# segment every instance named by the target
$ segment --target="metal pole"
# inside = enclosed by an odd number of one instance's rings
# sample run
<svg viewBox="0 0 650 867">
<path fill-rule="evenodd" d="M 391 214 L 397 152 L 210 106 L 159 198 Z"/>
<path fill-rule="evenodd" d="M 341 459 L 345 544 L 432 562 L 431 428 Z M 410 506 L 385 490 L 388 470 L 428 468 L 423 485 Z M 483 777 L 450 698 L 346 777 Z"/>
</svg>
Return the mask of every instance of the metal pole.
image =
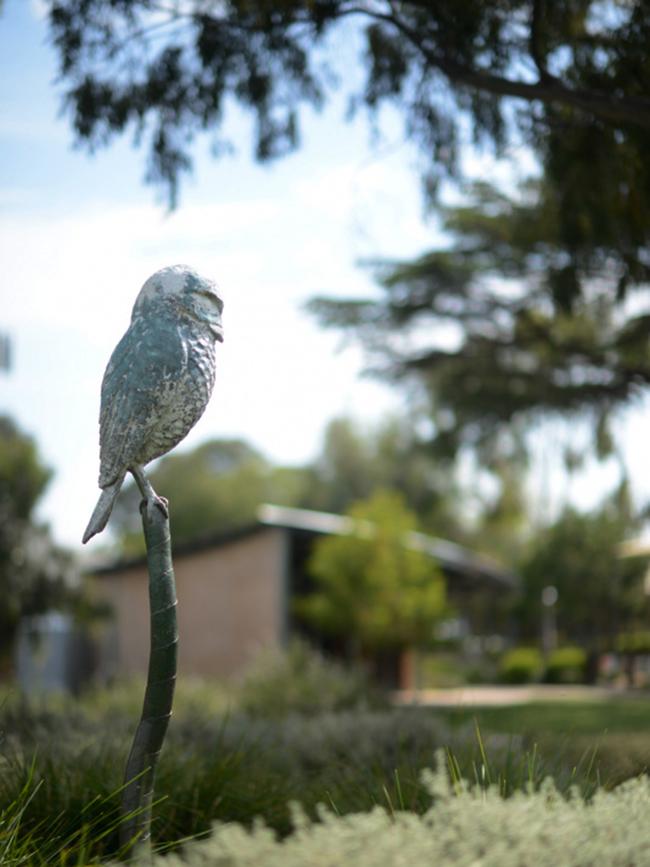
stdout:
<svg viewBox="0 0 650 867">
<path fill-rule="evenodd" d="M 120 845 L 140 854 L 143 848 L 150 849 L 152 803 L 155 769 L 170 719 L 176 679 L 178 639 L 175 581 L 172 562 L 169 519 L 160 508 L 148 509 L 144 501 L 141 510 L 147 552 L 150 610 L 150 654 L 146 688 L 141 718 L 136 731 L 126 767 L 121 809 Z"/>
<path fill-rule="evenodd" d="M 556 587 L 550 585 L 543 588 L 541 596 L 542 608 L 542 641 L 543 655 L 546 662 L 549 656 L 557 648 L 557 636 L 556 605 L 558 598 L 558 592 Z"/>
</svg>

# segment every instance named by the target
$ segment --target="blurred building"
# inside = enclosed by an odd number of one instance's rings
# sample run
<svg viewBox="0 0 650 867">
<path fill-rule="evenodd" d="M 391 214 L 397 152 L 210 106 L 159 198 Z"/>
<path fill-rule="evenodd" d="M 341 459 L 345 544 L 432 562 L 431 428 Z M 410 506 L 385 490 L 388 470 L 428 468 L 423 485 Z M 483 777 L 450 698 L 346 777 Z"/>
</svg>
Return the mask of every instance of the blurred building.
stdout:
<svg viewBox="0 0 650 867">
<path fill-rule="evenodd" d="M 20 620 L 15 643 L 15 658 L 16 680 L 22 692 L 31 695 L 43 695 L 54 692 L 79 692 L 93 675 L 96 648 L 87 632 L 79 627 L 69 614 L 51 610 L 46 614 L 24 617 Z"/>
<path fill-rule="evenodd" d="M 173 550 L 178 600 L 179 644 L 179 674 L 224 678 L 237 676 L 263 647 L 283 645 L 294 635 L 305 636 L 325 650 L 344 656 L 343 643 L 334 641 L 299 622 L 292 613 L 292 600 L 309 592 L 312 583 L 306 569 L 314 541 L 326 534 L 344 534 L 352 531 L 352 521 L 344 516 L 264 504 L 260 509 L 258 522 L 246 528 Z M 105 678 L 146 674 L 149 652 L 149 604 L 146 559 L 142 559 L 117 562 L 95 570 L 97 595 L 112 607 L 114 614 L 112 636 L 103 653 L 102 667 Z M 414 532 L 406 543 L 431 555 L 446 576 L 448 598 L 459 615 L 464 632 L 478 636 L 492 634 L 504 597 L 516 590 L 516 578 L 489 560 L 455 544 Z M 385 680 L 393 685 L 409 686 L 410 676 L 401 659 L 395 653 L 380 662 Z"/>
</svg>

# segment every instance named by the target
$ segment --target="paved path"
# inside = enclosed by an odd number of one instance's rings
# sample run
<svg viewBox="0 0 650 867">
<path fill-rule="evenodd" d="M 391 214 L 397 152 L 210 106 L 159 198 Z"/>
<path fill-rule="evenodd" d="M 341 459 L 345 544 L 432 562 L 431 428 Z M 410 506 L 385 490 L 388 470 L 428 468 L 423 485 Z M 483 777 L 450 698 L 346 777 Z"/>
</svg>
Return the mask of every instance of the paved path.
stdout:
<svg viewBox="0 0 650 867">
<path fill-rule="evenodd" d="M 404 690 L 394 693 L 394 702 L 402 706 L 414 705 L 436 707 L 477 706 L 510 706 L 542 701 L 601 701 L 644 697 L 641 693 L 611 687 L 544 685 L 516 686 L 491 685 L 487 686 L 473 686 L 444 689 Z"/>
</svg>

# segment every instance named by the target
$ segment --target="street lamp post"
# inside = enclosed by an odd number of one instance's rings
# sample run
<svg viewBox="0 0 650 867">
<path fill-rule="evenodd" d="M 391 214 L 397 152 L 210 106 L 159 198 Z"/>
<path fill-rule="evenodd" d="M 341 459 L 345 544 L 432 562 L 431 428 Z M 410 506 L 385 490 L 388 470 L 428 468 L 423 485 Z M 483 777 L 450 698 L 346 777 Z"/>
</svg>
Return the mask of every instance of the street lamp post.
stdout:
<svg viewBox="0 0 650 867">
<path fill-rule="evenodd" d="M 559 595 L 556 587 L 552 585 L 544 586 L 541 594 L 542 610 L 542 648 L 545 661 L 557 647 L 557 616 L 556 607 Z"/>
</svg>

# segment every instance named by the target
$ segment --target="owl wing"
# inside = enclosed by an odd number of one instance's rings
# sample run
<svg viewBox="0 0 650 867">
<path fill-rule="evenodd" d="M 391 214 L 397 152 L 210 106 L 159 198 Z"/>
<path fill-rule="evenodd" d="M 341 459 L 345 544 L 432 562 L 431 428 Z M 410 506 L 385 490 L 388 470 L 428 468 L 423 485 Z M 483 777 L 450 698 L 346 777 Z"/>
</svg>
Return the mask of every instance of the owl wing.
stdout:
<svg viewBox="0 0 650 867">
<path fill-rule="evenodd" d="M 125 472 L 141 451 L 158 419 L 159 408 L 169 381 L 179 377 L 188 359 L 177 330 L 171 327 L 157 327 L 135 320 L 112 354 L 102 381 L 100 420 L 100 467 L 99 484 L 102 488 L 111 484 Z"/>
</svg>

